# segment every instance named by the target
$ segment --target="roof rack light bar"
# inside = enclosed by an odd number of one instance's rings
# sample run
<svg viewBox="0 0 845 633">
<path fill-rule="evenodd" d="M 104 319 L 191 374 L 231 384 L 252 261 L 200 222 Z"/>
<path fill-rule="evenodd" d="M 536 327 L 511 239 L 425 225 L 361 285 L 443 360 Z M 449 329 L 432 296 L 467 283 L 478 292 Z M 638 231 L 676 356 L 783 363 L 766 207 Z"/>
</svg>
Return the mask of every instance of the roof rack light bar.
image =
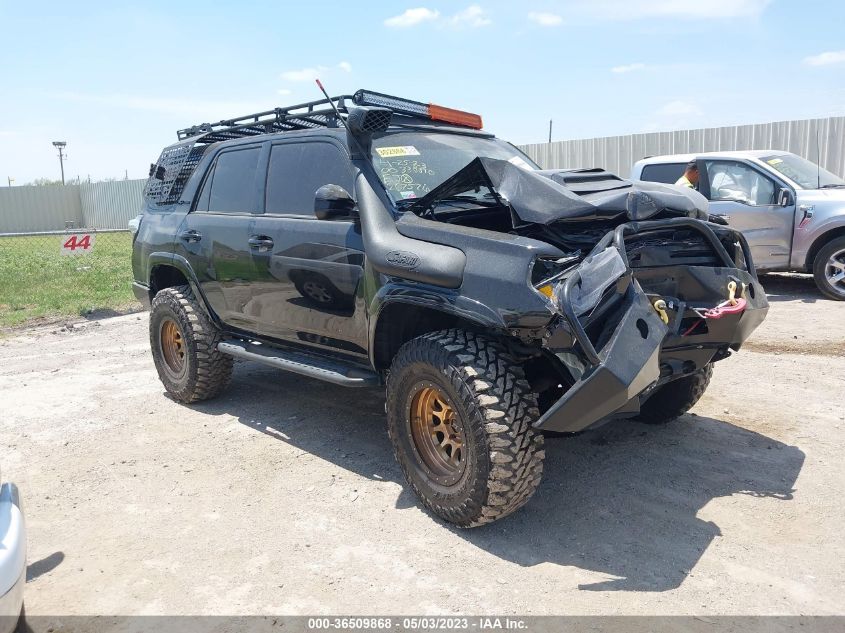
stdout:
<svg viewBox="0 0 845 633">
<path fill-rule="evenodd" d="M 429 103 L 424 103 L 367 90 L 358 90 L 353 96 L 353 102 L 357 105 L 365 105 L 387 107 L 397 113 L 416 116 L 476 129 L 480 129 L 484 126 L 480 115 Z"/>
</svg>

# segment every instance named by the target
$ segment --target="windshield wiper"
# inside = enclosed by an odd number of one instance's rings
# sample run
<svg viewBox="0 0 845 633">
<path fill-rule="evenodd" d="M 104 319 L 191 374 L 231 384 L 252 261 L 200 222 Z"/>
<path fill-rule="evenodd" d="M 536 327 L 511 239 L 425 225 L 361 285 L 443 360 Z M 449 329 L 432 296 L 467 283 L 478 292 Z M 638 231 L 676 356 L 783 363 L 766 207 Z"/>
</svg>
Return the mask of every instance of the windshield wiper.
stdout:
<svg viewBox="0 0 845 633">
<path fill-rule="evenodd" d="M 830 183 L 821 186 L 821 189 L 836 188 L 845 188 L 845 183 Z"/>
</svg>

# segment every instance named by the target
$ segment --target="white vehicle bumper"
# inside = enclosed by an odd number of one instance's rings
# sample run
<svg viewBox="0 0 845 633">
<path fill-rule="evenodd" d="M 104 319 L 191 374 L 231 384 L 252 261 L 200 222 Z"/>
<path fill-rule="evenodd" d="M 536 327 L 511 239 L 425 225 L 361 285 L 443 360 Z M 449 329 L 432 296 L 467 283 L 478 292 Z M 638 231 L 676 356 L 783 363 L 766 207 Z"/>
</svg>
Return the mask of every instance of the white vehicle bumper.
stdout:
<svg viewBox="0 0 845 633">
<path fill-rule="evenodd" d="M 23 593 L 26 576 L 26 534 L 23 514 L 21 508 L 17 487 L 10 482 L 0 486 L 0 633 L 10 633 L 15 629 L 23 604 Z"/>
</svg>

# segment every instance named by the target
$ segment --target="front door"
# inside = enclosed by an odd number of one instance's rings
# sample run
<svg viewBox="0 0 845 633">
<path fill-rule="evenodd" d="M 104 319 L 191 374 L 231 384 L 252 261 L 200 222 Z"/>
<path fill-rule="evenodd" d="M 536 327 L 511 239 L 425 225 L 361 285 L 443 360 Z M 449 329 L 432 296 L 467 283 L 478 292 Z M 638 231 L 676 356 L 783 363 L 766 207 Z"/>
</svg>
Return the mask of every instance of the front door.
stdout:
<svg viewBox="0 0 845 633">
<path fill-rule="evenodd" d="M 313 212 L 316 189 L 327 184 L 336 184 L 353 193 L 353 171 L 346 149 L 328 137 L 324 140 L 279 141 L 270 146 L 263 212 L 251 228 L 251 237 L 264 245 L 251 250 L 251 260 L 256 272 L 249 313 L 254 322 L 254 330 L 261 335 L 362 357 L 367 355 L 367 326 L 361 286 L 365 260 L 360 224 L 352 217 L 318 221 Z"/>
<path fill-rule="evenodd" d="M 795 212 L 794 203 L 783 207 L 779 203 L 779 184 L 756 168 L 744 162 L 729 160 L 707 160 L 705 164 L 706 182 L 711 214 L 724 216 L 731 227 L 741 231 L 749 243 L 755 266 L 760 270 L 788 269 Z"/>
</svg>

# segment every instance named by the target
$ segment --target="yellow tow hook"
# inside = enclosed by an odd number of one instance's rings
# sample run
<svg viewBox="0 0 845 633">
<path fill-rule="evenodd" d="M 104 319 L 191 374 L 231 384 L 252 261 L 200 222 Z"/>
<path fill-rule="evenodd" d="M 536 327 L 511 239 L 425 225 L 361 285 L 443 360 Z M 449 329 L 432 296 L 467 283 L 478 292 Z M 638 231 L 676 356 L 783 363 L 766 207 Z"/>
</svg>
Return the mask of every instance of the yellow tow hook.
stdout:
<svg viewBox="0 0 845 633">
<path fill-rule="evenodd" d="M 664 299 L 658 299 L 653 303 L 653 307 L 658 314 L 663 323 L 667 325 L 669 324 L 669 317 L 667 311 L 667 305 Z"/>
<path fill-rule="evenodd" d="M 727 286 L 728 290 L 728 297 L 727 302 L 732 306 L 737 305 L 737 301 L 735 297 L 737 286 L 735 281 L 730 281 Z"/>
</svg>

